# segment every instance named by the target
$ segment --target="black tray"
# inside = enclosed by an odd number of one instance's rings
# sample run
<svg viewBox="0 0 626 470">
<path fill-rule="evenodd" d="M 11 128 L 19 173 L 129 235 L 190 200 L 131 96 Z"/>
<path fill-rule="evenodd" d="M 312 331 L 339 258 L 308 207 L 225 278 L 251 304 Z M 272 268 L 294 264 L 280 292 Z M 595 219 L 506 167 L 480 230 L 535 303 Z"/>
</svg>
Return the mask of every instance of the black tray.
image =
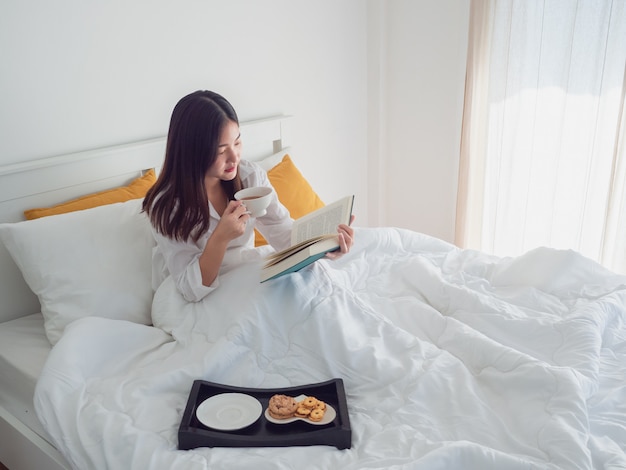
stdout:
<svg viewBox="0 0 626 470">
<path fill-rule="evenodd" d="M 342 449 L 351 448 L 351 432 L 344 388 L 342 379 L 334 379 L 321 383 L 283 388 L 266 389 L 246 388 L 224 385 L 201 380 L 194 380 L 178 432 L 179 450 L 185 450 L 200 447 L 271 447 L 327 445 Z M 301 421 L 284 424 L 275 424 L 267 420 L 263 412 L 257 421 L 245 428 L 234 431 L 219 431 L 204 426 L 196 417 L 196 407 L 209 397 L 221 393 L 244 393 L 252 396 L 259 400 L 265 412 L 272 394 L 284 394 L 292 396 L 305 395 L 312 395 L 335 408 L 337 415 L 333 421 L 325 425 L 314 425 Z"/>
</svg>

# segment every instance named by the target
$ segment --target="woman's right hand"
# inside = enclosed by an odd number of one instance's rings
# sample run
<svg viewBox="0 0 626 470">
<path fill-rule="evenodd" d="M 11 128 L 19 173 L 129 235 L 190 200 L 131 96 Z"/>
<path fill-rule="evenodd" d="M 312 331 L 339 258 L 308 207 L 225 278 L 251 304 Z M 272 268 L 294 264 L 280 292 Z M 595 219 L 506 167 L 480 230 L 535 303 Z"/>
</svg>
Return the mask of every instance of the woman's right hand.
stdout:
<svg viewBox="0 0 626 470">
<path fill-rule="evenodd" d="M 230 241 L 242 235 L 245 231 L 247 222 L 250 217 L 244 205 L 239 201 L 230 201 L 226 207 L 215 229 L 207 241 L 206 245 L 199 259 L 200 270 L 204 286 L 211 286 L 218 274 L 225 253 Z"/>
<path fill-rule="evenodd" d="M 232 200 L 228 203 L 217 225 L 213 234 L 218 236 L 228 242 L 244 234 L 247 222 L 250 217 L 249 213 L 241 201 Z"/>
</svg>

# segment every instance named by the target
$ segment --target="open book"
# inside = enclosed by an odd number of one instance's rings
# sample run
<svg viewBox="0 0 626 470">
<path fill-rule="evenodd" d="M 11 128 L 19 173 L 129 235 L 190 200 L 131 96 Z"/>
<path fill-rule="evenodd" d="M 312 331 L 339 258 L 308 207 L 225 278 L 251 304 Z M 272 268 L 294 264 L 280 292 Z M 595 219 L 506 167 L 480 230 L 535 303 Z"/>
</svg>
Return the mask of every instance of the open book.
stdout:
<svg viewBox="0 0 626 470">
<path fill-rule="evenodd" d="M 292 229 L 291 246 L 284 250 L 268 256 L 261 272 L 261 282 L 297 271 L 321 258 L 328 252 L 339 249 L 339 245 L 337 233 L 337 226 L 342 223 L 349 224 L 352 212 L 354 196 L 348 196 L 308 214 L 294 221 Z"/>
</svg>

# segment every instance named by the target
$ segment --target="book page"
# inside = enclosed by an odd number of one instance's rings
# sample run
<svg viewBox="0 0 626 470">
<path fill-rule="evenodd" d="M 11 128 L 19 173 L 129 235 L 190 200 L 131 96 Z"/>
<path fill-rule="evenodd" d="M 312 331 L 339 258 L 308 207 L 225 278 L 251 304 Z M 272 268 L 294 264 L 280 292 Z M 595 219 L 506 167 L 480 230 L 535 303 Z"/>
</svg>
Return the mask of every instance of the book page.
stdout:
<svg viewBox="0 0 626 470">
<path fill-rule="evenodd" d="M 335 238 L 337 235 L 330 234 L 303 241 L 304 242 L 299 243 L 277 253 L 271 254 L 266 257 L 266 262 L 265 267 L 270 266 L 276 264 L 286 258 L 297 252 L 302 250 L 322 240 L 327 239 Z"/>
<path fill-rule="evenodd" d="M 348 223 L 349 221 L 352 205 L 352 198 L 345 198 L 337 202 L 297 220 L 294 224 L 292 236 L 292 245 L 296 245 L 306 240 L 324 235 L 332 234 L 336 234 L 338 225 L 342 223 Z"/>
</svg>

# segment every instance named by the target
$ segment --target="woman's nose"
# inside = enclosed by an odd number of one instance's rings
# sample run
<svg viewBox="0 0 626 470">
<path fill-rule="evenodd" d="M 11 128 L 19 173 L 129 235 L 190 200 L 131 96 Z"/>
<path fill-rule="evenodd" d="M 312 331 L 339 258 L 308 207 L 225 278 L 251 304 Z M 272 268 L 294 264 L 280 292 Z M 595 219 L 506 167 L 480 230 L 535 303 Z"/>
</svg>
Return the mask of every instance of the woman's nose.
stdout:
<svg viewBox="0 0 626 470">
<path fill-rule="evenodd" d="M 235 161 L 239 158 L 239 154 L 237 150 L 234 148 L 229 148 L 228 153 L 228 157 L 229 161 Z"/>
</svg>

